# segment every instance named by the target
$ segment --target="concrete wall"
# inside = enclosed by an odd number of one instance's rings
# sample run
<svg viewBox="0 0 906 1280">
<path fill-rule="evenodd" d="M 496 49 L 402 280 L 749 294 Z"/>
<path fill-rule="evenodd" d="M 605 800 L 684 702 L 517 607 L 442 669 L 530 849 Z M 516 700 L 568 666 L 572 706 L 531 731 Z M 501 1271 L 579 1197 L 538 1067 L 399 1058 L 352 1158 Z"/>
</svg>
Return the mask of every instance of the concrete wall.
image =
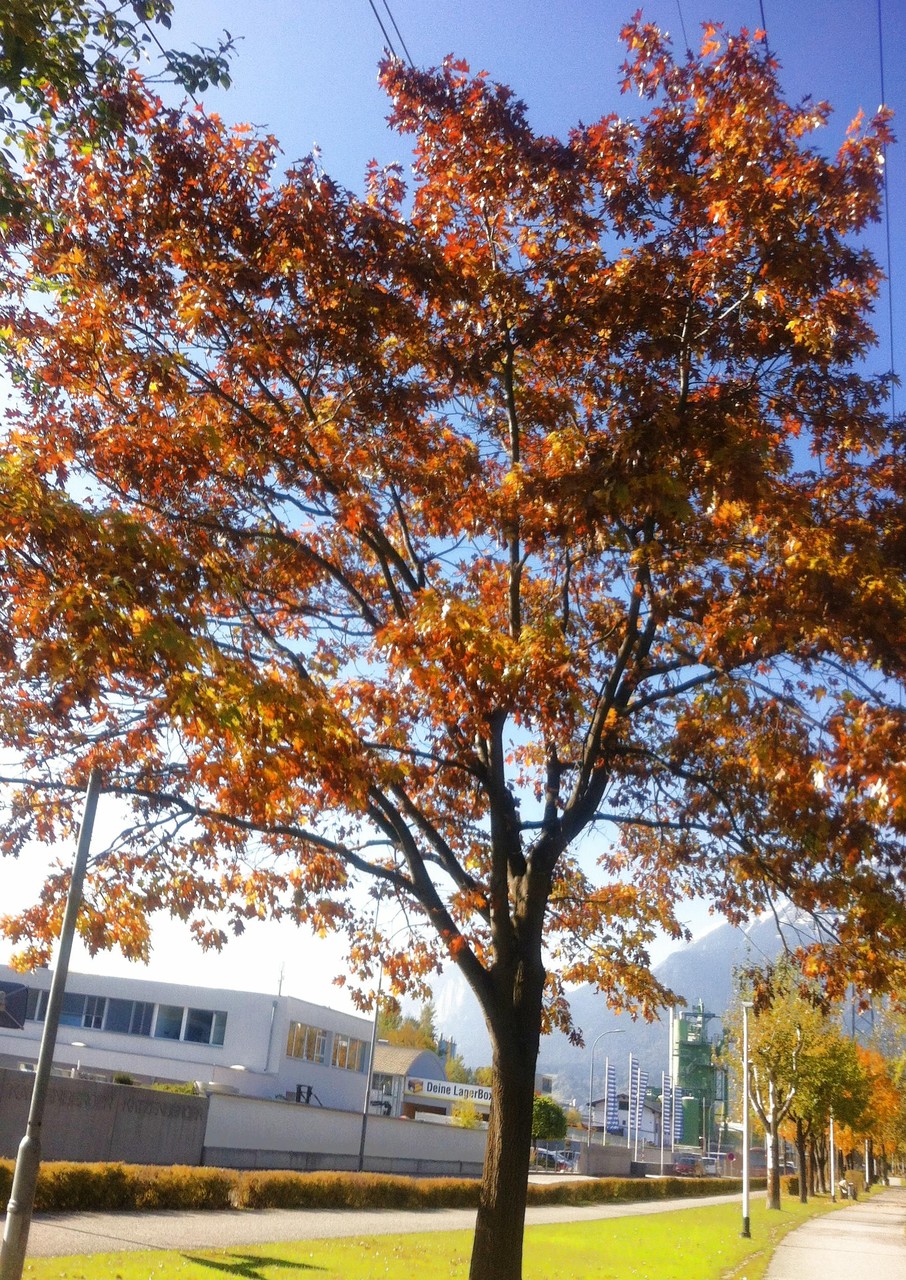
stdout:
<svg viewBox="0 0 906 1280">
<path fill-rule="evenodd" d="M 603 1146 L 592 1145 L 590 1149 L 584 1145 L 580 1148 L 580 1155 L 577 1172 L 596 1177 L 629 1177 L 633 1154 L 623 1141 L 622 1145 L 616 1142 Z"/>
<path fill-rule="evenodd" d="M 204 1155 L 205 1165 L 241 1168 L 318 1170 L 357 1168 L 362 1121 L 361 1114 L 242 1097 L 210 1096 Z M 480 1176 L 487 1132 L 421 1122 L 370 1116 L 368 1121 L 364 1164 L 367 1171 L 444 1176 Z"/>
<path fill-rule="evenodd" d="M 42 1157 L 47 1160 L 118 1161 L 133 1163 L 194 1165 L 201 1163 L 208 1108 L 207 1098 L 171 1094 L 132 1086 L 103 1084 L 89 1081 L 51 1077 L 42 1132 Z M 24 1072 L 0 1069 L 0 1156 L 14 1158 L 25 1131 L 34 1077 Z"/>
</svg>

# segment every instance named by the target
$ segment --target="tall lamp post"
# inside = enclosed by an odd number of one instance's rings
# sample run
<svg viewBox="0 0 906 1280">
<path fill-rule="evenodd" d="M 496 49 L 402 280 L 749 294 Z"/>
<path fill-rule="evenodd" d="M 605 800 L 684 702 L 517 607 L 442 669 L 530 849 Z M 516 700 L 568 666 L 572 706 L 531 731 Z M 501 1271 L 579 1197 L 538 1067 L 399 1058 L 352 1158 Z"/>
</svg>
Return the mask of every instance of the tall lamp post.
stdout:
<svg viewBox="0 0 906 1280">
<path fill-rule="evenodd" d="M 749 1055 L 748 1032 L 748 1011 L 753 1007 L 753 1003 L 743 1001 L 742 1005 L 743 1019 L 743 1104 L 742 1137 L 742 1223 L 741 1237 L 751 1238 L 749 1197 L 750 1191 L 750 1175 L 749 1160 L 750 1148 L 749 1115 L 750 1108 L 749 1095 Z"/>
<path fill-rule="evenodd" d="M 592 1044 L 590 1065 L 588 1099 L 588 1127 L 586 1144 L 587 1162 L 590 1161 L 590 1156 L 593 1110 L 594 1057 L 596 1048 L 599 1042 L 608 1035 L 621 1034 L 626 1033 L 624 1028 L 609 1029 L 599 1034 Z M 605 1140 L 606 1136 L 606 1114 L 605 1116 Z"/>
<path fill-rule="evenodd" d="M 835 1126 L 833 1110 L 831 1110 L 829 1120 L 829 1157 L 831 1201 L 835 1203 L 837 1198 L 836 1193 L 837 1188 L 836 1173 L 836 1159 Z"/>
<path fill-rule="evenodd" d="M 72 872 L 45 1017 L 25 1135 L 19 1145 L 0 1252 L 0 1277 L 4 1280 L 20 1280 L 23 1271 L 41 1157 L 41 1137 L 52 1065 L 68 973 L 69 962 L 81 900 L 102 776 L 96 767 L 90 775 L 86 793 L 85 805 Z"/>
<path fill-rule="evenodd" d="M 372 1028 L 364 1098 L 362 1112 L 359 1148 L 357 1164 L 357 1171 L 361 1173 L 364 1169 L 365 1148 L 370 1110 L 374 1070 L 374 1059 L 377 1040 L 378 1023 L 380 1011 L 380 1001 L 384 970 L 383 958 L 379 958 L 379 970 L 375 1001 L 374 1018 Z M 392 932 L 384 941 L 388 942 L 401 933 L 409 931 L 411 927 L 408 923 Z M 381 899 L 379 898 L 376 908 L 373 926 L 376 935 L 378 913 Z"/>
</svg>

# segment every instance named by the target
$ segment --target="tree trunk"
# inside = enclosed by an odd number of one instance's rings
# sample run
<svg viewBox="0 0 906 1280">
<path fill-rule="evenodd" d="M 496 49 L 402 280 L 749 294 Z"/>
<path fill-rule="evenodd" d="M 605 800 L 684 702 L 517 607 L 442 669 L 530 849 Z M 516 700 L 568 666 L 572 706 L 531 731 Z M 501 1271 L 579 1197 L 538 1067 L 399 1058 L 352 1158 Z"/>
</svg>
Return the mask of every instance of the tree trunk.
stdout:
<svg viewBox="0 0 906 1280">
<path fill-rule="evenodd" d="M 770 1124 L 768 1138 L 768 1157 L 766 1205 L 769 1210 L 780 1210 L 781 1206 L 780 1197 L 780 1166 L 779 1161 L 780 1145 L 779 1122 L 777 1116 L 776 1109 L 772 1107 L 770 1114 Z"/>
<path fill-rule="evenodd" d="M 804 1204 L 808 1202 L 808 1168 L 806 1148 L 806 1134 L 802 1119 L 796 1118 L 796 1141 L 799 1188 L 799 1201 Z"/>
<path fill-rule="evenodd" d="M 815 1148 L 817 1159 L 817 1168 L 821 1194 L 826 1194 L 828 1190 L 828 1186 L 826 1176 L 827 1154 L 827 1147 L 826 1138 L 822 1137 L 815 1139 Z"/>
<path fill-rule="evenodd" d="M 469 1276 L 471 1280 L 521 1280 L 524 1223 L 530 1153 L 535 1076 L 540 1018 L 540 1004 L 532 1026 L 530 1017 L 523 1036 L 512 1026 L 502 1034 L 494 1035 L 492 1101 L 483 1174 Z M 521 1009 L 519 1022 L 526 1018 L 526 1011 Z"/>
</svg>

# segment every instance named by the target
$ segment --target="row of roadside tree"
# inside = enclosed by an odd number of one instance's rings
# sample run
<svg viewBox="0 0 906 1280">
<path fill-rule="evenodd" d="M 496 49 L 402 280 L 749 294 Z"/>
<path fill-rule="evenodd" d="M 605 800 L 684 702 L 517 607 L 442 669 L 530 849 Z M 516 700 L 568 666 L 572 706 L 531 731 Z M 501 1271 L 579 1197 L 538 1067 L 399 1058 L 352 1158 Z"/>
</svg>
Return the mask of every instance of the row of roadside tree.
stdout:
<svg viewBox="0 0 906 1280">
<path fill-rule="evenodd" d="M 828 1191 L 844 1169 L 864 1165 L 866 1180 L 873 1172 L 884 1178 L 906 1151 L 906 1100 L 902 1088 L 906 1064 L 906 1029 L 902 1017 L 887 1009 L 871 1012 L 872 1031 L 867 1043 L 861 1043 L 852 1026 L 847 1032 L 843 1007 L 828 1002 L 817 985 L 808 981 L 788 962 L 782 961 L 763 970 L 751 970 L 742 975 L 740 998 L 727 1020 L 722 1059 L 735 1083 L 734 1096 L 742 1098 L 742 1003 L 752 1004 L 749 1016 L 749 1093 L 751 1105 L 765 1132 L 768 1152 L 768 1205 L 780 1208 L 781 1141 L 793 1142 L 796 1146 L 800 1198 L 804 1203 L 810 1194 Z M 831 1119 L 834 1123 L 834 1154 L 830 1149 Z"/>
</svg>

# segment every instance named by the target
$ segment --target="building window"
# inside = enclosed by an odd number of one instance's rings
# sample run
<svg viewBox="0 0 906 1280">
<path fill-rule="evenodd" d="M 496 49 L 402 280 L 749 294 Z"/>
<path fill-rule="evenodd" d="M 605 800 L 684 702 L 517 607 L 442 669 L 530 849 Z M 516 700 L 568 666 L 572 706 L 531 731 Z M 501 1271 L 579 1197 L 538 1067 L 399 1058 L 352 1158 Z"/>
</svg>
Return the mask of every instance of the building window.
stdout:
<svg viewBox="0 0 906 1280">
<path fill-rule="evenodd" d="M 364 1070 L 365 1048 L 365 1042 L 351 1037 L 346 1034 L 334 1034 L 331 1063 L 333 1067 L 357 1072 Z"/>
<path fill-rule="evenodd" d="M 287 1044 L 287 1056 L 318 1063 L 324 1063 L 326 1050 L 326 1032 L 322 1029 L 298 1022 L 290 1022 Z"/>
<path fill-rule="evenodd" d="M 68 992 L 63 994 L 59 1020 L 61 1026 L 74 1027 L 81 1027 L 83 1023 L 83 1016 L 86 996 Z"/>
<path fill-rule="evenodd" d="M 106 1004 L 106 998 L 98 996 L 85 996 L 84 1001 L 84 1009 L 82 1019 L 82 1026 L 89 1029 L 103 1029 Z"/>
<path fill-rule="evenodd" d="M 387 1116 L 393 1115 L 399 1092 L 398 1085 L 400 1078 L 386 1073 L 375 1072 L 372 1077 L 369 1099 L 369 1110 Z"/>
<path fill-rule="evenodd" d="M 224 1044 L 227 1015 L 225 1011 L 197 1009 L 110 997 L 94 996 L 72 992 L 64 994 L 60 1016 L 61 1025 L 128 1035 L 142 1036 L 220 1046 Z M 45 1021 L 49 992 L 30 988 L 27 997 L 26 1019 L 39 1022 Z"/>
<path fill-rule="evenodd" d="M 111 1032 L 144 1036 L 150 1036 L 154 1007 L 152 1003 L 114 998 L 108 998 L 104 1029 Z"/>
<path fill-rule="evenodd" d="M 44 990 L 29 988 L 27 995 L 26 1019 L 32 1021 L 44 1021 L 47 1007 L 49 993 Z"/>
<path fill-rule="evenodd" d="M 224 1041 L 226 1018 L 226 1012 L 188 1008 L 183 1035 L 183 1040 L 195 1043 L 222 1045 Z"/>
<path fill-rule="evenodd" d="M 158 1004 L 153 1031 L 153 1037 L 170 1040 L 178 1040 L 182 1038 L 183 1021 L 185 1012 L 184 1007 Z"/>
</svg>

